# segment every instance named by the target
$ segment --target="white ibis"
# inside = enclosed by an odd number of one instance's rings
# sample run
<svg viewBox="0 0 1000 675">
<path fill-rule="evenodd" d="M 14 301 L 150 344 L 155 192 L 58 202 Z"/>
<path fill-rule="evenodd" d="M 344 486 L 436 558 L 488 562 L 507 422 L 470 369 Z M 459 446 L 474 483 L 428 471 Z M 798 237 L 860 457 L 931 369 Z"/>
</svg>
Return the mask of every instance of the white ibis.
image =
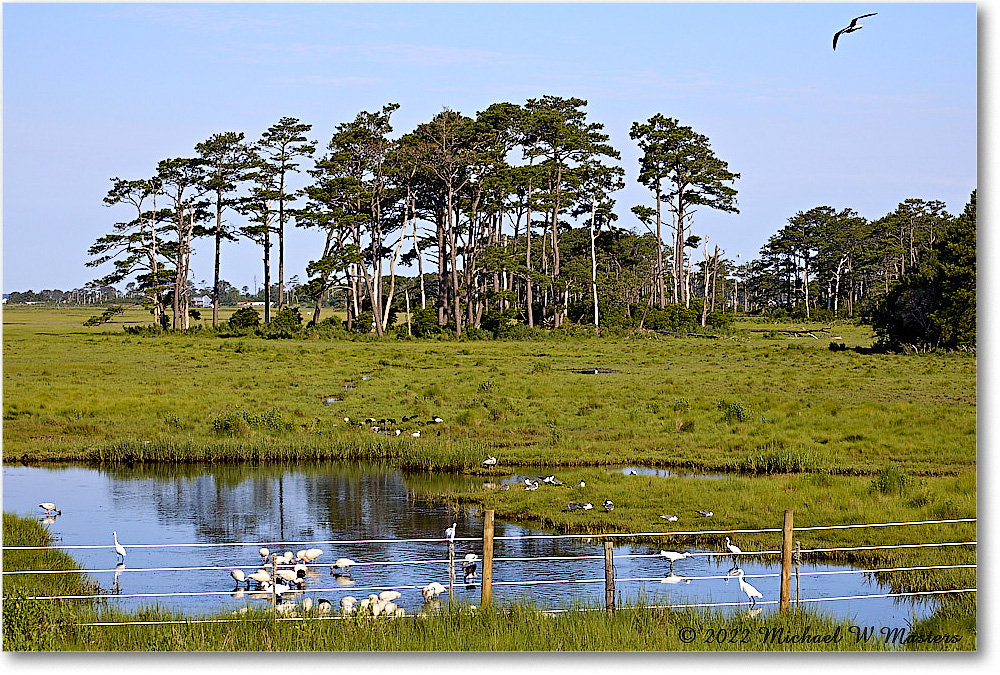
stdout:
<svg viewBox="0 0 1000 675">
<path fill-rule="evenodd" d="M 438 417 L 434 417 L 433 420 L 433 422 L 438 424 L 443 422 L 444 421 L 442 418 Z"/>
<path fill-rule="evenodd" d="M 579 504 L 579 506 L 582 510 L 589 510 L 593 509 L 593 505 L 588 502 Z"/>
<path fill-rule="evenodd" d="M 409 435 L 414 438 L 419 438 L 420 436 L 421 435 L 419 430 L 413 432 Z"/>
<path fill-rule="evenodd" d="M 249 584 L 249 583 L 245 574 L 242 570 L 237 569 L 231 571 L 231 575 L 238 585 L 245 582 Z"/>
<path fill-rule="evenodd" d="M 348 558 L 340 558 L 335 561 L 333 568 L 331 566 L 331 574 L 335 574 L 333 570 L 336 568 L 340 569 L 340 574 L 345 575 L 350 574 L 350 568 L 356 564 L 354 561 Z"/>
<path fill-rule="evenodd" d="M 382 591 L 378 596 L 379 600 L 388 602 L 400 598 L 402 594 L 400 592 L 393 590 L 388 590 L 386 591 Z"/>
<path fill-rule="evenodd" d="M 673 514 L 664 514 L 659 516 L 661 518 L 669 522 L 677 522 L 679 517 Z"/>
<path fill-rule="evenodd" d="M 39 507 L 44 509 L 47 515 L 51 515 L 53 512 L 57 515 L 61 515 L 61 510 L 57 509 L 55 504 L 50 502 L 45 502 L 40 504 L 39 503 Z"/>
<path fill-rule="evenodd" d="M 267 562 L 270 553 L 269 549 L 265 547 L 261 547 L 259 550 L 259 554 L 260 554 L 262 558 L 262 562 Z"/>
<path fill-rule="evenodd" d="M 114 547 L 118 556 L 121 558 L 120 562 L 124 562 L 126 555 L 126 550 L 118 541 L 116 532 L 113 532 Z"/>
<path fill-rule="evenodd" d="M 457 523 L 453 523 L 453 525 L 445 530 L 445 538 L 453 542 L 456 534 Z"/>
<path fill-rule="evenodd" d="M 695 512 L 705 517 L 710 517 L 714 515 L 713 511 L 707 510 L 699 510 Z"/>
<path fill-rule="evenodd" d="M 258 586 L 262 586 L 263 584 L 270 583 L 271 577 L 269 573 L 266 570 L 260 569 L 246 577 L 256 582 L 257 582 Z"/>
<path fill-rule="evenodd" d="M 311 612 L 313 608 L 313 599 L 307 597 L 302 600 L 302 608 L 304 612 Z"/>
<path fill-rule="evenodd" d="M 496 458 L 492 456 L 488 456 L 486 460 L 483 461 L 483 465 L 486 466 L 494 466 L 498 463 Z"/>
<path fill-rule="evenodd" d="M 744 580 L 744 571 L 740 568 L 735 571 L 739 577 L 739 584 L 741 589 L 751 601 L 751 607 L 755 606 L 756 598 L 762 598 L 762 593 Z"/>
<path fill-rule="evenodd" d="M 304 562 L 310 563 L 315 560 L 323 554 L 323 550 L 318 548 L 310 548 L 305 551 Z"/>
<path fill-rule="evenodd" d="M 854 18 L 848 27 L 844 28 L 837 32 L 835 34 L 833 38 L 833 48 L 835 51 L 838 40 L 841 34 L 854 32 L 861 29 L 864 25 L 857 22 L 861 19 L 874 15 L 878 13 L 870 13 Z"/>
<path fill-rule="evenodd" d="M 612 511 L 614 509 L 614 505 L 612 501 L 610 500 L 605 500 L 603 503 L 604 509 L 608 512 Z"/>
</svg>

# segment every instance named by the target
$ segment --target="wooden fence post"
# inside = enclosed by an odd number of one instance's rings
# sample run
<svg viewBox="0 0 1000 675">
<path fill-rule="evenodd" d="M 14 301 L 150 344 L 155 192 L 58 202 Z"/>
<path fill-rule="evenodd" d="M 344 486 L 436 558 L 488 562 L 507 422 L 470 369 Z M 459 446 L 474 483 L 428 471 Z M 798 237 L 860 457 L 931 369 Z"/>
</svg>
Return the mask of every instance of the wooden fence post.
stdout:
<svg viewBox="0 0 1000 675">
<path fill-rule="evenodd" d="M 606 607 L 609 615 L 614 613 L 615 609 L 615 589 L 613 563 L 613 546 L 612 542 L 604 541 L 605 561 L 606 601 Z"/>
<path fill-rule="evenodd" d="M 276 585 L 278 580 L 277 573 L 277 563 L 276 565 L 277 554 L 272 554 L 271 561 L 271 589 L 272 591 L 271 596 L 272 612 L 276 612 Z"/>
<path fill-rule="evenodd" d="M 784 611 L 789 610 L 791 567 L 792 559 L 793 513 L 792 509 L 787 509 L 784 514 L 783 536 L 781 566 L 780 599 L 780 610 Z"/>
<path fill-rule="evenodd" d="M 493 560 L 494 514 L 494 510 L 486 510 L 484 515 L 483 532 L 483 563 L 481 597 L 481 607 L 487 607 L 491 605 L 492 595 Z"/>
</svg>

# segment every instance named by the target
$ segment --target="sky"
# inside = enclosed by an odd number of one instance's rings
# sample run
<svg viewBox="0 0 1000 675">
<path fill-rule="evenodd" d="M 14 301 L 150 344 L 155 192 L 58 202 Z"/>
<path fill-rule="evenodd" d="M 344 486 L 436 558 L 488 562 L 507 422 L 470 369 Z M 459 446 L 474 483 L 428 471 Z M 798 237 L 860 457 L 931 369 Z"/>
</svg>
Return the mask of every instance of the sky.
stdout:
<svg viewBox="0 0 1000 675">
<path fill-rule="evenodd" d="M 194 155 L 194 146 L 219 132 L 242 131 L 252 141 L 286 115 L 312 125 L 310 136 L 323 150 L 337 125 L 392 102 L 401 105 L 391 119 L 397 137 L 448 107 L 471 117 L 494 102 L 520 103 L 547 95 L 585 98 L 589 122 L 601 123 L 622 157 L 627 187 L 616 193 L 618 225 L 644 232 L 629 209 L 636 204 L 653 205 L 652 194 L 636 181 L 640 151 L 628 135 L 631 125 L 661 113 L 709 138 L 713 151 L 741 176 L 736 182 L 738 215 L 699 210 L 692 226 L 731 259 L 748 260 L 797 213 L 823 204 L 878 220 L 908 198 L 943 201 L 951 214 L 960 214 L 977 184 L 977 11 L 975 3 L 497 4 L 3 3 L 3 292 L 77 288 L 111 271 L 111 265 L 88 269 L 88 247 L 132 212 L 102 203 L 114 178 L 148 178 L 162 159 Z M 223 245 L 222 277 L 239 288 L 261 285 L 260 249 L 245 240 Z M 322 253 L 321 234 L 292 227 L 287 234 L 286 275 L 305 280 L 305 264 Z M 192 278 L 212 282 L 213 246 L 205 239 L 196 245 Z M 831 37 L 855 16 L 874 12 L 860 31 L 842 36 L 834 52 Z M 290 180 L 295 189 L 309 182 L 304 172 Z"/>
</svg>

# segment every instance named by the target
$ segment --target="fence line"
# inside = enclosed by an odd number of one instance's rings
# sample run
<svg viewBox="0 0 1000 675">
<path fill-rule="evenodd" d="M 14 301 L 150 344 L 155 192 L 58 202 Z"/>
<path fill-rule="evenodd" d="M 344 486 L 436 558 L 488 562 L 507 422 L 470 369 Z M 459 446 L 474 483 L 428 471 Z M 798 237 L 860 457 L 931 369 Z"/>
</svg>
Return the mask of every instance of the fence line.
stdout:
<svg viewBox="0 0 1000 675">
<path fill-rule="evenodd" d="M 35 596 L 36 600 L 142 598 L 216 596 L 232 596 L 238 593 L 240 598 L 246 595 L 252 596 L 271 597 L 270 591 L 258 591 L 239 588 L 227 591 L 197 591 L 123 594 L 113 593 L 86 595 L 56 596 Z M 820 570 L 800 572 L 800 576 L 821 576 L 830 575 L 884 573 L 893 572 L 977 568 L 976 564 L 944 565 L 847 570 Z M 344 586 L 311 588 L 307 590 L 290 591 L 291 594 L 350 592 L 393 590 L 418 590 L 422 587 L 418 585 L 384 585 L 382 586 Z M 514 581 L 493 581 L 493 586 L 518 586 L 525 587 L 564 584 L 580 584 L 603 583 L 605 578 L 598 578 Z M 652 577 L 616 577 L 615 582 L 663 582 L 664 576 Z M 730 575 L 685 576 L 683 578 L 686 582 L 728 579 Z M 744 576 L 748 579 L 758 579 L 779 577 L 780 573 L 758 573 Z M 478 584 L 463 584 L 468 585 L 478 586 Z"/>
<path fill-rule="evenodd" d="M 446 543 L 451 540 L 444 538 L 414 538 L 407 539 L 328 540 L 308 541 L 188 543 L 158 544 L 127 544 L 127 548 L 240 547 L 293 547 L 322 545 L 350 545 L 396 543 Z M 588 540 L 605 538 L 695 536 L 711 534 L 743 534 L 781 532 L 783 528 L 760 528 L 756 529 L 740 529 L 622 533 L 541 535 L 494 536 L 494 540 L 567 539 L 581 539 Z M 937 520 L 821 526 L 794 527 L 792 531 L 801 531 L 940 524 L 967 523 L 977 522 L 978 518 L 961 518 Z M 114 545 L 103 545 L 25 546 L 3 546 L 1 550 L 59 550 L 82 549 L 113 549 Z M 454 542 L 471 542 L 482 541 L 483 537 L 455 537 Z"/>
</svg>

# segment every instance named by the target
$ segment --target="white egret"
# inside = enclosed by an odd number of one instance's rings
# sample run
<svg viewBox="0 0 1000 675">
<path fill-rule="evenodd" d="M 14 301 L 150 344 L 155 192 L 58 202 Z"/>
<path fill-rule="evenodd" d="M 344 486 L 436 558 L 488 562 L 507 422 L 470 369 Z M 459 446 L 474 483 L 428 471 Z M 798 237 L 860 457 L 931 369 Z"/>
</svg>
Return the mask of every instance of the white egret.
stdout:
<svg viewBox="0 0 1000 675">
<path fill-rule="evenodd" d="M 46 514 L 50 514 L 54 511 L 57 515 L 61 515 L 61 510 L 57 509 L 55 503 L 46 502 L 38 505 L 45 510 Z"/>
<path fill-rule="evenodd" d="M 757 598 L 761 598 L 763 597 L 760 591 L 755 588 L 744 580 L 744 572 L 741 568 L 736 570 L 739 577 L 739 584 L 741 589 L 751 601 L 753 607 L 755 604 Z"/>
<path fill-rule="evenodd" d="M 870 13 L 854 18 L 851 22 L 848 27 L 844 28 L 837 32 L 835 34 L 833 38 L 833 48 L 835 51 L 838 40 L 841 34 L 854 32 L 861 29 L 864 25 L 857 22 L 861 19 L 874 15 L 878 13 Z"/>
<path fill-rule="evenodd" d="M 742 554 L 742 550 L 730 542 L 730 537 L 725 537 L 725 543 L 730 552 L 733 554 L 734 564 L 737 560 L 736 556 Z"/>
<path fill-rule="evenodd" d="M 457 523 L 453 523 L 453 525 L 445 530 L 445 538 L 453 542 L 456 534 Z"/>
<path fill-rule="evenodd" d="M 126 555 L 126 550 L 118 541 L 116 532 L 113 532 L 114 547 L 118 556 L 121 558 L 121 562 L 124 562 Z"/>
<path fill-rule="evenodd" d="M 673 514 L 664 514 L 659 517 L 669 522 L 674 522 L 678 521 L 678 516 L 677 516 Z"/>
</svg>

